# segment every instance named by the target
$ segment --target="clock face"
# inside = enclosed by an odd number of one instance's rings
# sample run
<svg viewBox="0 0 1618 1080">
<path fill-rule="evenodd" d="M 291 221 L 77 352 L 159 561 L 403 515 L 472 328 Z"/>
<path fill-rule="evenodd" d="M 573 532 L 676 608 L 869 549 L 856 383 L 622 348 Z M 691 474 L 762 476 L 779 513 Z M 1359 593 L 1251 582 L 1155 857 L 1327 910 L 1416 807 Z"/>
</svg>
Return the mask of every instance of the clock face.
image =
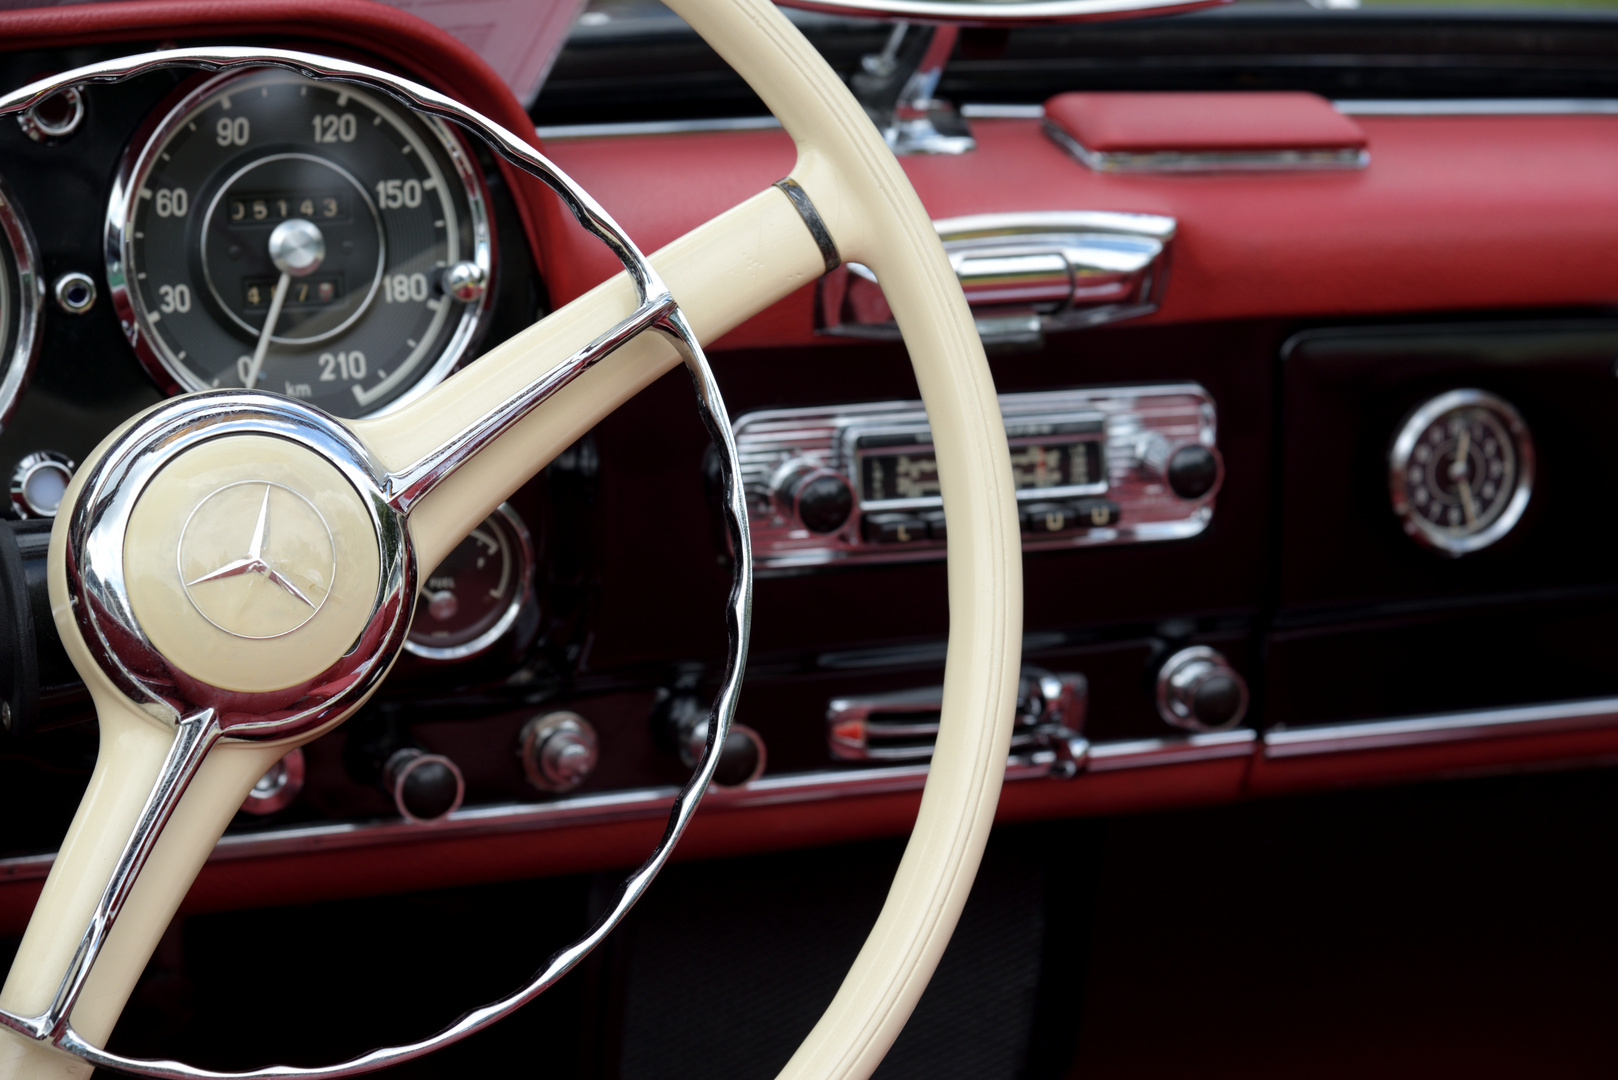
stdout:
<svg viewBox="0 0 1618 1080">
<path fill-rule="evenodd" d="M 1531 495 L 1534 461 L 1533 448 L 1528 429 L 1516 409 L 1499 397 L 1480 390 L 1454 390 L 1427 401 L 1410 414 L 1398 432 L 1389 455 L 1390 499 L 1406 533 L 1419 543 L 1456 557 L 1480 550 L 1504 537 L 1519 521 Z"/>
</svg>

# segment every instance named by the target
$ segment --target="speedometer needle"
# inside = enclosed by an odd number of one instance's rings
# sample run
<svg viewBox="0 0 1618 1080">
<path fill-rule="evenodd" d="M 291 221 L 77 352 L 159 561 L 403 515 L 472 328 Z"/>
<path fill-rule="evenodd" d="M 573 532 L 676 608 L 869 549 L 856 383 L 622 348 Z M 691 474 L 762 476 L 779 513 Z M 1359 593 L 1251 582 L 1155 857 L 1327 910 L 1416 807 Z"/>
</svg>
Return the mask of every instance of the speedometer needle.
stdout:
<svg viewBox="0 0 1618 1080">
<path fill-rule="evenodd" d="M 268 237 L 268 252 L 271 262 L 280 273 L 263 328 L 260 333 L 244 382 L 244 387 L 251 390 L 255 387 L 293 276 L 304 277 L 315 272 L 323 262 L 326 251 L 323 235 L 316 224 L 300 218 L 292 218 L 277 225 Z"/>
<path fill-rule="evenodd" d="M 264 324 L 257 341 L 244 384 L 245 389 L 254 389 L 266 354 L 290 284 L 291 274 L 283 270 L 278 279 Z"/>
</svg>

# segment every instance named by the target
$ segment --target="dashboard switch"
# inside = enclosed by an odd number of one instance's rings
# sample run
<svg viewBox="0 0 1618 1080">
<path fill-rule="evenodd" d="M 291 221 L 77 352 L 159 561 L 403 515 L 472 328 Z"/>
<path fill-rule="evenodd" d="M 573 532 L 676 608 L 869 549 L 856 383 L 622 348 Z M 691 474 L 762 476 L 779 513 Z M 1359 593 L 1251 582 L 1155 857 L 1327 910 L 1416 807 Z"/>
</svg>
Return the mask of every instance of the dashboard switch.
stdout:
<svg viewBox="0 0 1618 1080">
<path fill-rule="evenodd" d="M 1169 460 L 1166 471 L 1166 478 L 1171 489 L 1180 498 L 1189 500 L 1201 498 L 1214 488 L 1219 476 L 1219 463 L 1212 450 L 1199 444 L 1179 448 Z"/>
<path fill-rule="evenodd" d="M 706 749 L 710 708 L 694 691 L 696 680 L 688 676 L 672 691 L 666 691 L 654 709 L 652 717 L 654 739 L 666 750 L 672 749 L 683 765 L 693 769 L 701 760 Z M 713 783 L 727 787 L 740 786 L 763 775 L 767 756 L 764 740 L 755 730 L 734 721 L 720 749 L 720 758 L 713 777 Z"/>
<path fill-rule="evenodd" d="M 1180 650 L 1169 657 L 1160 670 L 1156 682 L 1156 698 L 1159 715 L 1170 725 L 1186 730 L 1200 732 L 1228 730 L 1239 724 L 1245 715 L 1249 701 L 1248 688 L 1243 678 L 1217 650 L 1198 646 Z"/>
<path fill-rule="evenodd" d="M 465 787 L 463 774 L 452 760 L 442 755 L 428 753 L 418 748 L 406 748 L 395 751 L 386 761 L 383 771 L 384 784 L 400 814 L 411 822 L 425 823 L 441 819 L 459 807 L 464 797 Z"/>
<path fill-rule="evenodd" d="M 906 543 L 927 540 L 929 536 L 929 523 L 922 518 L 912 515 L 900 513 L 879 513 L 865 516 L 862 523 L 864 538 L 868 543 Z"/>
<path fill-rule="evenodd" d="M 1117 502 L 1103 498 L 1080 499 L 1073 505 L 1077 515 L 1076 525 L 1085 528 L 1103 528 L 1117 526 L 1121 516 L 1121 508 Z"/>
<path fill-rule="evenodd" d="M 713 783 L 726 787 L 738 786 L 759 778 L 763 773 L 766 760 L 766 749 L 762 738 L 755 730 L 734 721 L 720 751 L 720 758 L 713 777 Z M 706 744 L 709 722 L 706 717 L 693 726 L 680 746 L 680 759 L 693 767 L 702 759 Z"/>
<path fill-rule="evenodd" d="M 585 718 L 573 712 L 559 711 L 535 717 L 525 724 L 519 736 L 519 755 L 527 778 L 534 787 L 547 792 L 565 792 L 578 787 L 592 774 L 598 762 L 599 742 L 595 729 Z"/>
<path fill-rule="evenodd" d="M 47 450 L 29 454 L 19 461 L 12 475 L 10 492 L 13 509 L 22 518 L 53 518 L 76 468 L 75 462 L 65 454 Z"/>
<path fill-rule="evenodd" d="M 302 791 L 305 780 L 305 762 L 302 750 L 295 747 L 269 769 L 255 784 L 248 794 L 241 808 L 242 812 L 257 816 L 275 813 L 291 804 Z"/>
<path fill-rule="evenodd" d="M 1040 502 L 1024 505 L 1021 510 L 1023 532 L 1033 534 L 1065 532 L 1078 526 L 1077 516 L 1073 504 L 1056 502 Z"/>
</svg>

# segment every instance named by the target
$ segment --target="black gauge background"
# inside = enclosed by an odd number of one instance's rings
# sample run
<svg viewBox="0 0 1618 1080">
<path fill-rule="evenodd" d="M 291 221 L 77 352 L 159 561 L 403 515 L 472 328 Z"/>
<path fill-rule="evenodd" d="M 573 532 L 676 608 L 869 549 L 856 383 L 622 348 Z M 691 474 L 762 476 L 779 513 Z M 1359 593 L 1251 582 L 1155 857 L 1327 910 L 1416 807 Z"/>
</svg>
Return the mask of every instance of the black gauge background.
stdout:
<svg viewBox="0 0 1618 1080">
<path fill-rule="evenodd" d="M 68 318 L 48 302 L 41 328 L 41 358 L 72 358 L 72 363 L 40 363 L 10 424 L 0 434 L 0 475 L 9 476 L 22 456 L 43 449 L 57 450 L 80 462 L 126 417 L 162 399 L 164 389 L 155 385 L 132 350 L 112 304 L 105 273 L 104 222 L 117 168 L 125 149 L 152 112 L 195 73 L 179 69 L 142 76 L 117 85 L 85 88 L 87 118 L 75 136 L 57 145 L 35 144 L 14 122 L 0 123 L 0 157 L 15 198 L 26 215 L 31 207 L 49 207 L 54 212 L 30 215 L 46 282 L 73 270 L 91 275 L 100 296 L 87 314 Z M 471 142 L 488 194 L 496 254 L 488 315 L 464 362 L 531 325 L 549 306 L 510 192 L 493 159 L 480 143 Z M 126 55 L 152 44 L 124 43 L 39 53 L 0 54 L 0 79 L 15 87 L 41 73 Z M 311 43 L 276 40 L 275 46 L 311 48 Z M 12 517 L 7 499 L 0 513 Z"/>
<path fill-rule="evenodd" d="M 296 176 L 295 162 L 259 164 L 285 154 L 325 159 L 358 182 L 346 183 L 339 173 L 305 161 L 315 194 L 333 194 L 343 199 L 342 221 L 333 230 L 327 262 L 311 280 L 334 280 L 365 309 L 340 333 L 292 344 L 284 337 L 309 338 L 311 309 L 290 303 L 263 366 L 259 387 L 303 397 L 342 417 L 374 413 L 411 391 L 428 373 L 458 332 L 463 305 L 442 295 L 435 282 L 448 248 L 442 193 L 428 184 L 418 207 L 377 206 L 374 184 L 383 179 L 426 181 L 431 175 L 397 129 L 372 106 L 405 120 L 421 146 L 433 155 L 459 225 L 455 258 L 471 258 L 474 240 L 470 209 L 453 165 L 432 132 L 391 99 L 335 83 L 308 83 L 279 71 L 232 76 L 225 82 L 194 75 L 143 124 L 143 136 L 199 87 L 211 86 L 191 107 L 191 119 L 172 130 L 162 156 L 152 160 L 139 186 L 153 196 L 138 196 L 124 247 L 130 254 L 130 304 L 138 303 L 156 340 L 138 343 L 161 378 L 176 378 L 188 388 L 239 385 L 235 361 L 251 353 L 264 312 L 245 311 L 238 293 L 245 277 L 272 283 L 276 274 L 263 249 L 272 225 L 223 226 L 231 196 L 275 194 L 255 176 Z M 422 274 L 430 284 L 425 301 L 388 304 L 374 279 L 374 221 L 380 219 L 387 244 L 385 276 Z M 315 143 L 310 117 L 349 111 L 357 120 L 354 142 Z M 247 145 L 219 147 L 213 126 L 221 119 L 249 119 Z M 185 217 L 158 217 L 156 192 L 176 187 L 187 190 Z M 189 312 L 161 312 L 160 286 L 188 286 Z M 346 380 L 334 361 L 357 350 L 365 357 L 365 376 Z M 222 191 L 228 180 L 251 165 L 249 174 Z M 416 358 L 402 377 L 397 367 L 413 354 Z M 358 400 L 350 387 L 360 387 L 369 396 Z M 210 256 L 204 273 L 203 236 Z M 221 95 L 229 97 L 231 109 L 221 108 Z"/>
<path fill-rule="evenodd" d="M 465 649 L 490 632 L 513 606 L 530 602 L 534 567 L 534 550 L 525 524 L 514 525 L 504 512 L 496 511 L 465 538 L 431 572 L 424 574 L 409 637 L 410 645 L 431 650 Z M 429 613 L 430 598 L 445 586 L 441 579 L 450 575 L 455 578 L 454 591 L 461 608 L 448 620 L 438 620 Z M 496 556 L 486 554 L 479 534 L 485 534 L 496 541 L 505 564 L 502 568 L 491 563 Z M 498 584 L 502 592 L 494 606 L 485 605 L 490 584 Z M 477 653 L 495 645 L 490 639 Z M 481 566 L 473 561 L 481 556 L 485 560 Z M 474 653 L 453 659 L 467 659 Z"/>
</svg>

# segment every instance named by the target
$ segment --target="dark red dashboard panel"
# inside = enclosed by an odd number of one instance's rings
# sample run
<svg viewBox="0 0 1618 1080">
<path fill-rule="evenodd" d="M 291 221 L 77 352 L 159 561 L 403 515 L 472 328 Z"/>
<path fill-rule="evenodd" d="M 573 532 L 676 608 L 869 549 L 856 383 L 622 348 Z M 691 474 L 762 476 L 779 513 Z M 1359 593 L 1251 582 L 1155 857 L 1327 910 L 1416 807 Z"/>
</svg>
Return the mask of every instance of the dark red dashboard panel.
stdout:
<svg viewBox="0 0 1618 1080">
<path fill-rule="evenodd" d="M 1609 256 L 1618 244 L 1618 118 L 1599 116 L 1447 117 L 1357 117 L 1369 143 L 1370 165 L 1362 170 L 1221 174 L 1099 174 L 1074 161 L 1048 138 L 1038 120 L 977 120 L 978 150 L 961 156 L 906 157 L 903 165 L 934 219 L 982 213 L 1057 210 L 1106 210 L 1169 214 L 1180 222 L 1166 301 L 1151 321 L 1180 322 L 1243 318 L 1308 318 L 1602 305 L 1618 296 L 1618 263 Z M 781 131 L 555 141 L 546 151 L 587 187 L 636 239 L 653 249 L 780 178 L 793 163 L 792 143 Z M 617 269 L 605 250 L 575 227 L 548 230 L 543 240 L 554 300 L 569 300 Z M 808 292 L 789 297 L 764 318 L 737 329 L 724 344 L 806 343 L 814 338 Z"/>
</svg>

